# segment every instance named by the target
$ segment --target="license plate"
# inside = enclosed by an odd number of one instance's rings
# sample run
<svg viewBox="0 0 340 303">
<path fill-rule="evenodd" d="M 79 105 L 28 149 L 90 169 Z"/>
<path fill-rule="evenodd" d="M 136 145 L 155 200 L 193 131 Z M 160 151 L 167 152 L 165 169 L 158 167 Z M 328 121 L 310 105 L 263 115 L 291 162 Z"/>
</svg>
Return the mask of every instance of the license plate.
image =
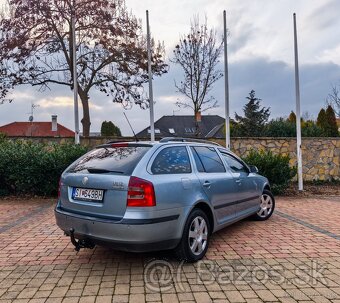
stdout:
<svg viewBox="0 0 340 303">
<path fill-rule="evenodd" d="M 90 189 L 80 188 L 73 188 L 72 198 L 75 200 L 95 201 L 102 201 L 103 199 L 103 190 Z"/>
</svg>

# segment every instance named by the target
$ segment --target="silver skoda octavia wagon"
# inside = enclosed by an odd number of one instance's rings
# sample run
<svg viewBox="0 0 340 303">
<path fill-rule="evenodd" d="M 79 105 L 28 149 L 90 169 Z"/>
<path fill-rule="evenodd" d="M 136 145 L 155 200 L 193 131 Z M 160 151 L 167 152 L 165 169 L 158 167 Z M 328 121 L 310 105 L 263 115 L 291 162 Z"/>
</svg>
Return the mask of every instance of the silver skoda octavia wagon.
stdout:
<svg viewBox="0 0 340 303">
<path fill-rule="evenodd" d="M 109 245 L 117 249 L 137 252 L 170 249 L 174 249 L 178 258 L 191 262 L 201 259 L 207 251 L 211 234 L 239 220 L 251 216 L 258 220 L 266 220 L 273 214 L 275 203 L 267 178 L 259 175 L 256 167 L 248 165 L 230 151 L 217 144 L 205 141 L 174 138 L 166 138 L 154 143 L 146 142 L 128 142 L 110 143 L 99 146 L 76 161 L 65 170 L 60 179 L 58 202 L 55 211 L 56 221 L 59 226 L 71 240 L 77 250 L 83 247 L 94 247 L 94 245 Z"/>
</svg>

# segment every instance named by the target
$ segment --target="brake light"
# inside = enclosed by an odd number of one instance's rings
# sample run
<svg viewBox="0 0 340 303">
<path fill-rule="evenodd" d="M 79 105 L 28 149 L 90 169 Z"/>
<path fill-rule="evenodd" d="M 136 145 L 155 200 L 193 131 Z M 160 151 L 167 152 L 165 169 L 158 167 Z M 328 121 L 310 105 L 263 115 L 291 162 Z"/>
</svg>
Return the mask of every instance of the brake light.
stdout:
<svg viewBox="0 0 340 303">
<path fill-rule="evenodd" d="M 130 207 L 151 207 L 156 205 L 156 201 L 155 196 L 154 187 L 152 183 L 146 180 L 131 176 L 129 182 L 128 189 L 127 206 Z"/>
<path fill-rule="evenodd" d="M 58 200 L 60 198 L 61 194 L 61 187 L 63 184 L 61 180 L 61 178 L 59 179 L 58 190 Z"/>
<path fill-rule="evenodd" d="M 128 147 L 128 143 L 115 143 L 111 145 L 111 147 L 116 148 L 124 147 Z"/>
</svg>

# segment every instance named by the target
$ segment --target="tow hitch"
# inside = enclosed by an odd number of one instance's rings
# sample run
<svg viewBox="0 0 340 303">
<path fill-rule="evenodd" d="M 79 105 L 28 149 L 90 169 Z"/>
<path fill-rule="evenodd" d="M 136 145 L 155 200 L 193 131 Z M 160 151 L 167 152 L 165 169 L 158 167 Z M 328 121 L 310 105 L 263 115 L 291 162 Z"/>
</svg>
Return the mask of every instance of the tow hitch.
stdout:
<svg viewBox="0 0 340 303">
<path fill-rule="evenodd" d="M 91 241 L 84 239 L 82 239 L 77 241 L 74 236 L 74 228 L 70 228 L 69 232 L 70 234 L 71 243 L 75 246 L 75 250 L 78 252 L 81 248 L 88 248 L 92 249 L 96 246 Z"/>
</svg>

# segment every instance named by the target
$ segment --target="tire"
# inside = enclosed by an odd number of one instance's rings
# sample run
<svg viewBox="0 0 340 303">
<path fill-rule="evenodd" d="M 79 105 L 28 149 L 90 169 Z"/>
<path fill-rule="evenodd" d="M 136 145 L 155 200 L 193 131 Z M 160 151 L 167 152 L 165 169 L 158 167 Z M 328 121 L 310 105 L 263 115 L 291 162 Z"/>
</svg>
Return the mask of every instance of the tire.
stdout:
<svg viewBox="0 0 340 303">
<path fill-rule="evenodd" d="M 262 194 L 261 197 L 261 207 L 259 211 L 253 216 L 254 219 L 258 221 L 264 221 L 269 219 L 273 213 L 275 208 L 275 199 L 271 191 L 265 189 Z"/>
<path fill-rule="evenodd" d="M 185 224 L 182 237 L 180 242 L 175 249 L 175 254 L 178 259 L 182 261 L 189 262 L 195 262 L 203 258 L 208 248 L 211 232 L 211 230 L 208 218 L 204 211 L 200 209 L 194 209 L 189 215 Z M 196 230 L 199 226 L 203 230 Z"/>
</svg>

